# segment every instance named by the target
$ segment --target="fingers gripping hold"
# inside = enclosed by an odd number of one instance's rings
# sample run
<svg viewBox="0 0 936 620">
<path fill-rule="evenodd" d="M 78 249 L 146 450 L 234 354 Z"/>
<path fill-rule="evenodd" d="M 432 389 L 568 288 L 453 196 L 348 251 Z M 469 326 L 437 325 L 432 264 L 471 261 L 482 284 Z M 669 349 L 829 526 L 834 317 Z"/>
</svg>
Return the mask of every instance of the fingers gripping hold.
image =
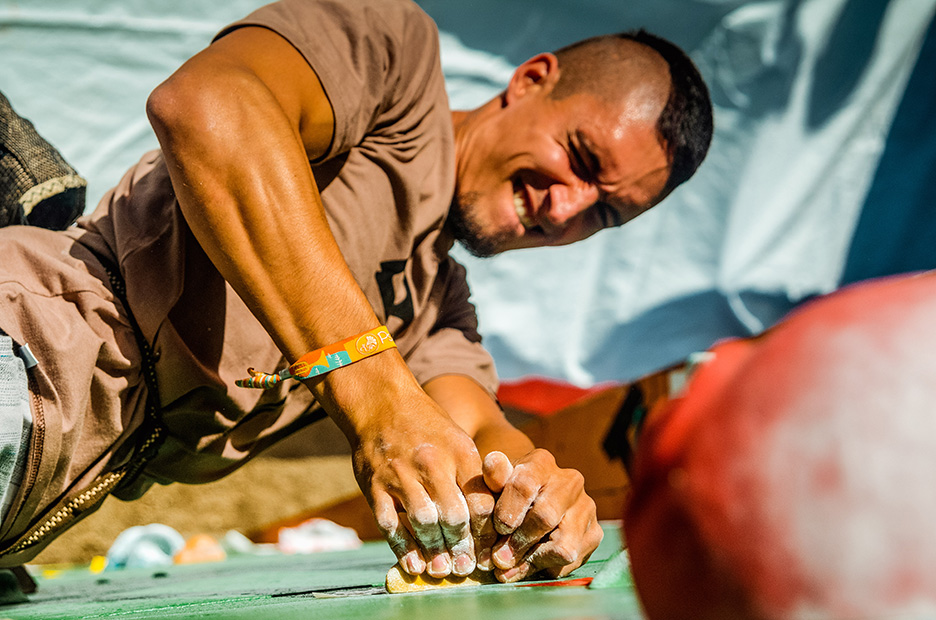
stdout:
<svg viewBox="0 0 936 620">
<path fill-rule="evenodd" d="M 393 501 L 388 495 L 381 500 L 375 500 L 374 512 L 378 527 L 402 566 L 410 575 L 417 575 L 423 573 L 426 569 L 426 562 L 412 534 L 405 526 L 398 513 Z"/>
<path fill-rule="evenodd" d="M 483 488 L 483 475 L 480 456 L 472 439 L 424 393 L 419 397 L 428 401 L 421 403 L 418 416 L 408 414 L 395 416 L 392 423 L 381 417 L 381 423 L 366 427 L 355 450 L 355 472 L 364 494 L 370 496 L 381 527 L 408 573 L 418 572 L 417 562 L 406 563 L 401 556 L 418 550 L 424 561 L 423 569 L 432 577 L 441 578 L 452 574 L 467 575 L 475 569 L 475 553 L 472 525 L 481 530 L 493 499 L 478 498 L 469 505 L 469 482 L 477 478 Z M 374 496 L 387 495 L 379 506 Z"/>
<path fill-rule="evenodd" d="M 580 532 L 577 527 L 563 522 L 538 544 L 532 547 L 522 561 L 512 568 L 497 571 L 498 579 L 504 582 L 514 582 L 538 573 L 554 578 L 564 577 L 585 563 L 603 539 L 603 532 L 597 521 L 591 520 L 584 532 Z"/>
<path fill-rule="evenodd" d="M 439 511 L 435 504 L 431 502 L 426 494 L 422 493 L 423 497 L 421 501 L 406 507 L 406 513 L 416 541 L 423 551 L 427 560 L 427 572 L 434 577 L 443 577 L 451 573 L 451 557 L 446 547 L 446 543 L 439 517 Z"/>
<path fill-rule="evenodd" d="M 462 488 L 457 484 L 460 468 L 448 465 L 433 446 L 426 445 L 417 450 L 414 461 L 418 465 L 421 487 L 410 489 L 406 496 L 417 500 L 406 507 L 417 542 L 424 550 L 428 564 L 427 571 L 431 577 L 441 578 L 453 573 L 460 576 L 468 575 L 475 569 L 475 551 L 471 528 L 471 512 Z"/>
<path fill-rule="evenodd" d="M 584 477 L 576 470 L 559 468 L 551 454 L 541 450 L 536 450 L 519 460 L 508 478 L 495 507 L 494 522 L 498 532 L 504 536 L 493 548 L 493 563 L 497 568 L 498 578 L 503 581 L 516 581 L 539 571 L 545 571 L 554 576 L 565 575 L 581 565 L 596 547 L 601 538 L 601 528 L 597 525 L 594 501 L 584 492 Z"/>
<path fill-rule="evenodd" d="M 548 542 L 533 551 L 529 557 L 531 563 L 551 577 L 564 577 L 580 566 L 587 562 L 592 553 L 598 546 L 603 538 L 603 532 L 597 521 L 592 520 L 579 540 L 573 540 L 569 534 L 558 529 Z"/>
<path fill-rule="evenodd" d="M 457 506 L 443 512 L 440 519 L 441 530 L 452 559 L 451 572 L 459 576 L 469 575 L 475 569 L 475 542 L 471 529 L 471 521 L 467 502 L 463 497 L 459 497 Z"/>
<path fill-rule="evenodd" d="M 528 512 L 534 504 L 542 489 L 543 481 L 525 464 L 519 464 L 513 470 L 507 482 L 495 507 L 493 517 L 494 527 L 500 535 L 511 535 L 524 521 Z"/>
</svg>

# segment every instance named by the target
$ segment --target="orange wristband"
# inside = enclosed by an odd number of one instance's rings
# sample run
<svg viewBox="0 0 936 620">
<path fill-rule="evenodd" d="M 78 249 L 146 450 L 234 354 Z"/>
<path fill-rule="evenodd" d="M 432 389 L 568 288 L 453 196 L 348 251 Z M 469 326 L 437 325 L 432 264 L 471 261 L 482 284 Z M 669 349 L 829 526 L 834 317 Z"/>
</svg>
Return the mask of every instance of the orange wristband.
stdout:
<svg viewBox="0 0 936 620">
<path fill-rule="evenodd" d="M 238 387 L 265 389 L 272 387 L 285 379 L 290 378 L 301 380 L 327 373 L 331 371 L 392 348 L 397 347 L 388 330 L 384 325 L 302 355 L 297 361 L 287 368 L 273 374 L 257 371 L 252 368 L 247 369 L 250 377 L 235 382 Z"/>
</svg>

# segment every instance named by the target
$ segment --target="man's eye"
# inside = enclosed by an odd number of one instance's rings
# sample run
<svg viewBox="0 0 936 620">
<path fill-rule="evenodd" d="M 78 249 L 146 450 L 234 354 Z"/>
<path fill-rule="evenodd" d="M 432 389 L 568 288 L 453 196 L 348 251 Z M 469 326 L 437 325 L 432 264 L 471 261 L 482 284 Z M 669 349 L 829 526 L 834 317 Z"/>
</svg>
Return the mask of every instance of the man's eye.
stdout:
<svg viewBox="0 0 936 620">
<path fill-rule="evenodd" d="M 579 150 L 574 147 L 570 146 L 569 152 L 573 170 L 577 176 L 586 181 L 590 180 L 591 174 L 583 157 Z"/>
</svg>

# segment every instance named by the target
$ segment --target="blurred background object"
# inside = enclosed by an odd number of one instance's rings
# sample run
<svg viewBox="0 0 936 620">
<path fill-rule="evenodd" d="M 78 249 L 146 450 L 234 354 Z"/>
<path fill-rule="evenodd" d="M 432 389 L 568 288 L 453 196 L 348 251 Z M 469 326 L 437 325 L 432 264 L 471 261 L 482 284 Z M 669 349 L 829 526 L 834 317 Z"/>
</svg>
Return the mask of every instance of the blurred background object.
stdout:
<svg viewBox="0 0 936 620">
<path fill-rule="evenodd" d="M 936 271 L 929 274 L 883 278 L 850 286 L 802 306 L 759 338 L 733 340 L 714 347 L 710 359 L 696 368 L 683 394 L 654 410 L 643 429 L 624 523 L 635 583 L 649 620 L 789 620 L 805 618 L 925 620 L 936 616 L 936 541 L 931 532 L 936 513 L 936 418 L 932 415 L 936 392 L 936 330 L 931 319 L 936 311 Z"/>
</svg>

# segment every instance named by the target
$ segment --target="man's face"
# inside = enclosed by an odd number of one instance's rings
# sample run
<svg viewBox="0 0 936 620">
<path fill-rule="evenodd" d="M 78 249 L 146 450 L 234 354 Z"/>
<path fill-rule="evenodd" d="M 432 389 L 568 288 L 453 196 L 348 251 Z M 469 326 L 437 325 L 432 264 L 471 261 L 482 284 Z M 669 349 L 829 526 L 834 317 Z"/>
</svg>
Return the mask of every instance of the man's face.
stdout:
<svg viewBox="0 0 936 620">
<path fill-rule="evenodd" d="M 511 249 L 568 244 L 585 238 L 604 228 L 621 225 L 653 206 L 669 177 L 668 158 L 655 126 L 669 93 L 638 84 L 612 103 L 591 94 L 574 94 L 558 100 L 548 97 L 556 72 L 538 77 L 514 78 L 497 113 L 476 124 L 458 145 L 456 194 L 448 221 L 457 237 L 474 255 L 487 256 Z"/>
</svg>

